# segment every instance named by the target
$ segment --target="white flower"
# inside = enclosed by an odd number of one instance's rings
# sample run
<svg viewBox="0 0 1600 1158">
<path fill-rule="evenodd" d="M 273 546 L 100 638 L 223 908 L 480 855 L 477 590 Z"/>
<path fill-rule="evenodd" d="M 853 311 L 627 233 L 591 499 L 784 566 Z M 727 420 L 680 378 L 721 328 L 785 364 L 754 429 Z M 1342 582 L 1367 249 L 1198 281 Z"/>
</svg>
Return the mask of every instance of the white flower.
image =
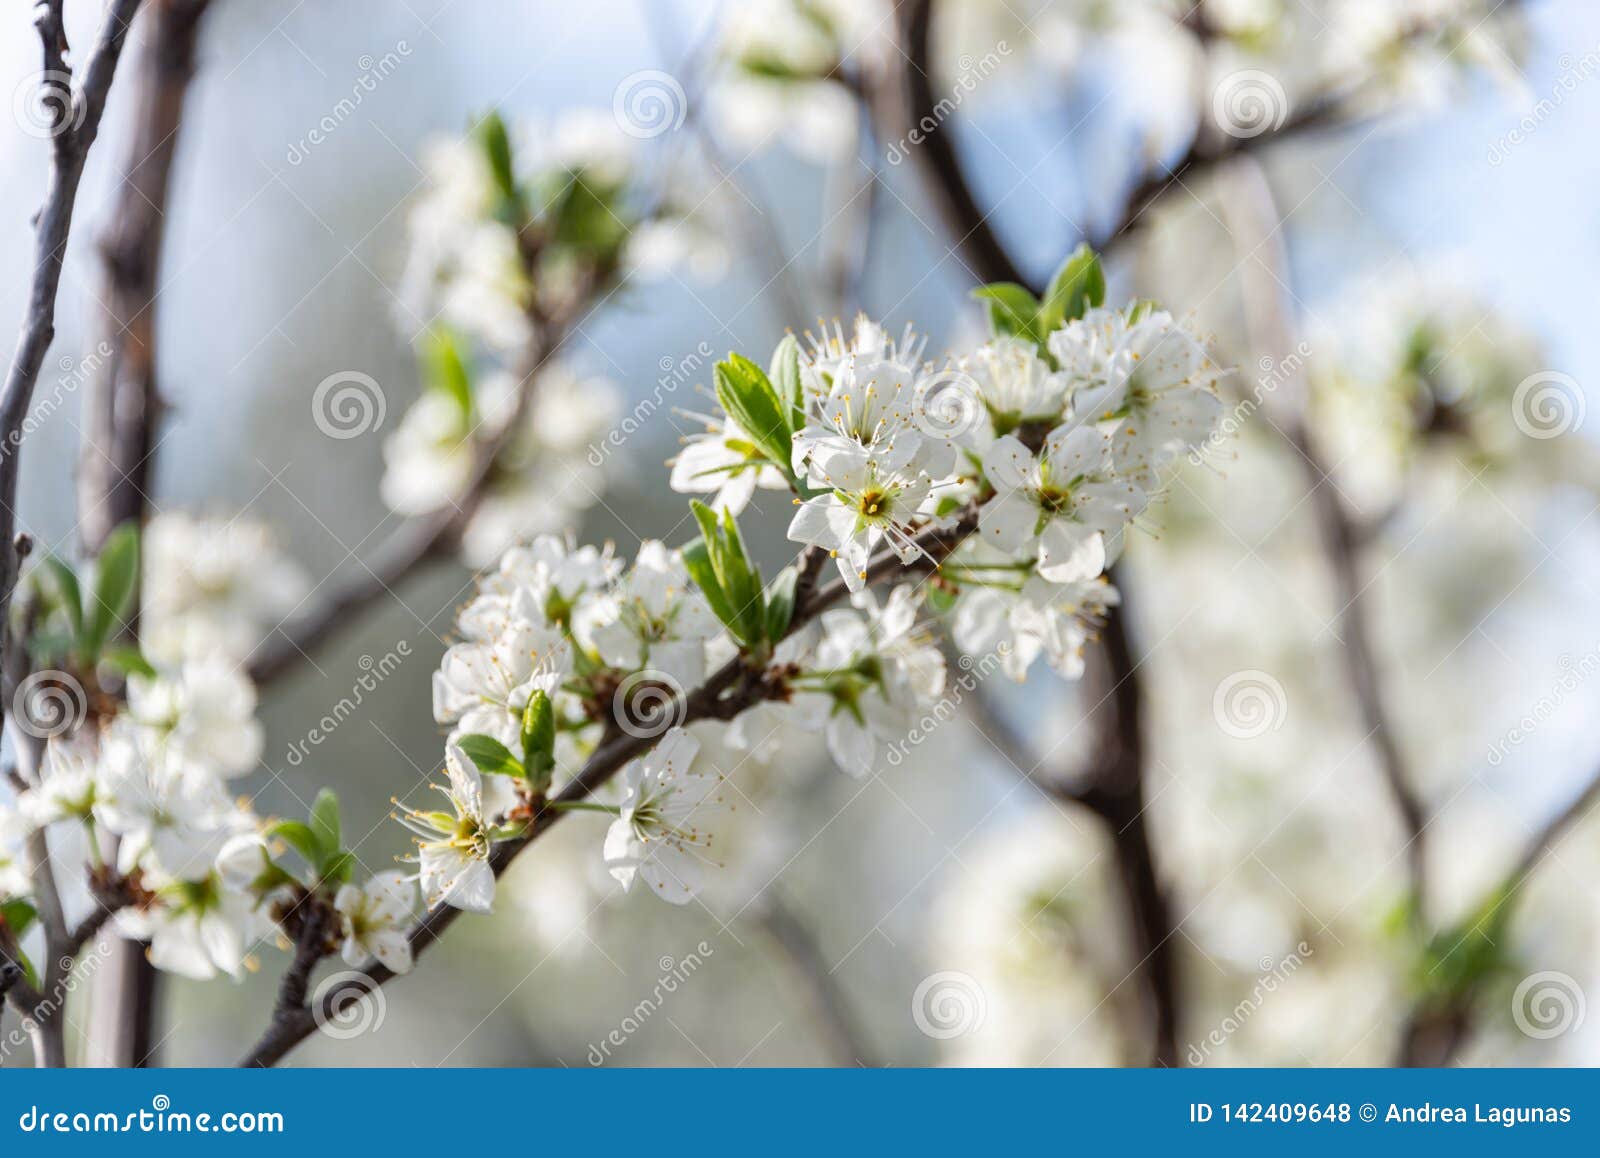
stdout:
<svg viewBox="0 0 1600 1158">
<path fill-rule="evenodd" d="M 1020 682 L 1035 659 L 1043 652 L 1050 667 L 1067 678 L 1077 678 L 1083 671 L 1082 650 L 1093 628 L 1119 600 L 1118 590 L 1102 577 L 1055 585 L 1034 572 L 1019 584 L 963 585 L 952 619 L 952 638 L 965 654 L 976 658 L 997 655 L 1005 674 Z"/>
<path fill-rule="evenodd" d="M 881 327 L 862 316 L 857 319 L 854 338 L 847 346 L 839 332 L 816 343 L 801 365 L 802 379 L 810 395 L 811 418 L 793 441 L 793 468 L 816 486 L 826 485 L 831 462 L 838 457 L 864 458 L 882 471 L 924 472 L 939 479 L 951 473 L 955 459 L 952 441 L 927 432 L 917 424 L 918 388 L 922 378 L 919 362 L 924 343 L 908 328 L 898 342 L 888 338 Z"/>
<path fill-rule="evenodd" d="M 704 677 L 706 644 L 721 628 L 702 595 L 692 585 L 679 553 L 654 540 L 642 542 L 633 568 L 610 594 L 593 600 L 574 621 L 574 632 L 607 663 L 627 671 L 646 669 L 665 674 L 686 689 L 698 685 Z"/>
<path fill-rule="evenodd" d="M 259 831 L 252 830 L 237 833 L 223 842 L 215 858 L 214 867 L 223 884 L 236 891 L 247 892 L 274 867 L 267 841 Z"/>
<path fill-rule="evenodd" d="M 1042 453 L 1038 458 L 1013 436 L 1000 437 L 984 454 L 984 470 L 997 495 L 981 509 L 978 533 L 982 542 L 1018 557 L 1037 549 L 1039 574 L 1057 583 L 1098 576 L 1120 551 L 1124 526 L 1145 507 L 1145 493 L 1131 483 L 1115 479 L 1111 469 L 1112 437 L 1096 426 L 1059 427 L 1046 438 Z"/>
<path fill-rule="evenodd" d="M 694 769 L 700 742 L 682 728 L 672 728 L 647 755 L 628 764 L 620 774 L 625 793 L 618 818 L 611 824 L 604 842 L 604 857 L 612 876 L 629 889 L 637 875 L 661 898 L 677 905 L 690 901 L 702 886 L 705 865 L 720 866 L 714 858 L 721 846 L 713 828 L 726 804 L 721 794 L 722 777 Z"/>
<path fill-rule="evenodd" d="M 158 969 L 198 980 L 210 979 L 220 970 L 238 979 L 244 972 L 250 946 L 270 927 L 249 896 L 228 888 L 216 873 L 208 872 L 196 879 L 162 883 L 156 888 L 157 904 L 145 909 L 123 909 L 116 920 L 119 930 L 130 937 L 150 941 L 149 960 Z"/>
<path fill-rule="evenodd" d="M 128 716 L 170 749 L 176 762 L 198 765 L 228 779 L 253 771 L 260 760 L 264 743 L 263 730 L 254 715 L 258 701 L 255 689 L 249 678 L 221 656 L 184 663 L 179 669 L 160 671 L 155 678 L 132 676 L 128 682 Z"/>
<path fill-rule="evenodd" d="M 519 588 L 508 602 L 496 602 L 479 609 L 473 618 L 474 637 L 449 648 L 433 678 L 433 706 L 436 722 L 454 724 L 452 737 L 473 733 L 488 734 L 515 751 L 519 742 L 522 715 L 534 690 L 553 693 L 572 666 L 571 644 L 558 628 L 546 621 L 529 588 Z"/>
<path fill-rule="evenodd" d="M 831 552 L 850 590 L 859 591 L 865 583 L 868 560 L 880 542 L 887 542 L 903 563 L 909 564 L 926 553 L 915 541 L 916 525 L 932 485 L 926 476 L 875 467 L 861 451 L 831 453 L 818 467 L 831 491 L 805 501 L 799 507 L 787 531 L 789 540 L 818 546 Z"/>
<path fill-rule="evenodd" d="M 353 968 L 364 968 L 375 958 L 394 973 L 407 973 L 412 967 L 412 953 L 406 931 L 411 916 L 414 892 L 410 879 L 397 871 L 391 870 L 374 875 L 362 889 L 348 883 L 342 886 L 335 897 L 334 908 L 341 918 L 343 939 L 341 951 L 344 961 Z"/>
<path fill-rule="evenodd" d="M 55 737 L 48 742 L 39 785 L 22 794 L 17 803 L 18 808 L 33 826 L 42 826 L 65 820 L 91 820 L 101 794 L 98 750 L 92 731 L 85 728 L 70 738 Z"/>
<path fill-rule="evenodd" d="M 200 518 L 176 511 L 153 516 L 142 535 L 143 576 L 140 641 L 147 655 L 163 663 L 216 653 L 237 659 L 245 657 L 270 629 L 294 612 L 310 588 L 303 569 L 281 552 L 267 528 L 248 519 Z"/>
<path fill-rule="evenodd" d="M 451 812 L 403 810 L 398 819 L 418 836 L 416 860 L 419 865 L 421 886 L 429 907 L 445 904 L 468 911 L 490 912 L 497 882 L 488 861 L 494 837 L 484 809 L 482 778 L 474 764 L 455 743 L 447 745 L 446 762 L 448 784 L 432 786 L 444 794 L 451 807 Z"/>
<path fill-rule="evenodd" d="M 457 625 L 469 639 L 492 639 L 510 615 L 514 602 L 527 600 L 543 619 L 553 624 L 567 623 L 581 595 L 605 591 L 621 575 L 622 565 L 608 544 L 601 549 L 591 545 L 577 546 L 570 539 L 544 533 L 530 543 L 509 548 L 501 558 L 497 569 L 481 581 L 478 595 L 458 614 Z"/>
<path fill-rule="evenodd" d="M 772 490 L 786 490 L 787 483 L 782 473 L 768 462 L 748 434 L 730 418 L 719 420 L 702 418 L 707 428 L 705 433 L 688 436 L 683 448 L 672 462 L 670 485 L 678 493 L 712 493 L 711 509 L 737 514 L 744 510 L 757 487 Z"/>
<path fill-rule="evenodd" d="M 1125 313 L 1099 308 L 1057 330 L 1048 340 L 1049 348 L 1077 388 L 1073 404 L 1079 419 L 1088 422 L 1115 422 L 1113 458 L 1117 472 L 1149 490 L 1155 480 L 1155 471 L 1180 452 L 1203 444 L 1219 422 L 1223 408 L 1214 388 L 1220 372 L 1201 343 L 1164 311 L 1149 311 L 1131 322 Z"/>
<path fill-rule="evenodd" d="M 413 516 L 430 513 L 464 497 L 475 475 L 477 456 L 471 418 L 459 401 L 443 390 L 429 388 L 423 393 L 406 413 L 397 430 L 384 441 L 383 452 L 386 468 L 379 487 L 384 503 L 399 514 Z"/>
<path fill-rule="evenodd" d="M 1069 381 L 1066 375 L 1054 372 L 1039 355 L 1037 346 L 1032 342 L 1016 337 L 998 337 L 980 347 L 963 366 L 975 383 L 986 421 L 973 424 L 964 441 L 980 450 L 993 438 L 1012 433 L 1024 425 L 1043 424 L 1048 428 L 1058 425 L 1064 416 Z"/>
<path fill-rule="evenodd" d="M 238 815 L 217 778 L 206 770 L 182 762 L 175 748 L 154 740 L 142 730 L 121 719 L 102 738 L 103 781 L 95 813 L 108 830 L 120 836 L 119 865 L 125 873 L 137 865 L 155 867 L 170 877 L 186 880 L 203 878 L 212 871 L 217 833 L 230 826 L 237 827 Z"/>
<path fill-rule="evenodd" d="M 826 730 L 827 748 L 838 766 L 855 776 L 871 774 L 882 744 L 905 737 L 918 710 L 942 694 L 945 676 L 943 657 L 916 628 L 917 592 L 907 584 L 896 588 L 880 610 L 870 590 L 855 597 L 853 609 L 833 609 L 822 614 L 822 638 L 816 650 L 815 669 L 796 678 L 795 705 L 805 719 Z"/>
</svg>

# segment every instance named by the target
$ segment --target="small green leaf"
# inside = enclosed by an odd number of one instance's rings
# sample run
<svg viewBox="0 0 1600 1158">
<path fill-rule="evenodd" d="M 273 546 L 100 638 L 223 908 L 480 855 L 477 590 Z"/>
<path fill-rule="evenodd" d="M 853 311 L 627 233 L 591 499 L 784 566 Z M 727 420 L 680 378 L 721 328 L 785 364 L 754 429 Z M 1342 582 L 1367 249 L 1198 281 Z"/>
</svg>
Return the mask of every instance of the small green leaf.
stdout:
<svg viewBox="0 0 1600 1158">
<path fill-rule="evenodd" d="M 74 637 L 82 636 L 83 628 L 83 612 L 81 590 L 76 574 L 70 566 L 52 554 L 44 559 L 43 564 L 54 590 L 54 594 L 68 617 Z"/>
<path fill-rule="evenodd" d="M 290 845 L 306 862 L 314 868 L 318 866 L 324 858 L 319 839 L 310 826 L 300 821 L 289 819 L 280 819 L 267 826 L 264 834 L 269 838 L 280 838 Z"/>
<path fill-rule="evenodd" d="M 749 558 L 737 521 L 731 512 L 724 508 L 722 523 L 722 548 L 725 559 L 722 569 L 724 587 L 736 616 L 744 626 L 740 636 L 747 646 L 754 646 L 764 635 L 765 605 L 760 574 Z"/>
<path fill-rule="evenodd" d="M 710 548 L 704 538 L 698 538 L 681 548 L 681 555 L 691 579 L 699 589 L 719 621 L 732 630 L 734 626 L 732 609 L 723 591 L 711 558 Z"/>
<path fill-rule="evenodd" d="M 747 433 L 762 453 L 788 477 L 792 478 L 792 438 L 786 406 L 782 404 L 771 382 L 759 367 L 733 352 L 726 361 L 717 364 L 714 371 L 714 386 L 717 399 L 724 409 Z"/>
<path fill-rule="evenodd" d="M 338 796 L 332 790 L 324 788 L 319 793 L 313 804 L 310 814 L 310 828 L 318 844 L 319 855 L 315 865 L 319 867 L 343 848 Z"/>
<path fill-rule="evenodd" d="M 549 696 L 541 690 L 534 690 L 523 712 L 521 732 L 524 772 L 535 786 L 541 789 L 546 786 L 555 764 L 554 751 L 556 728 L 553 706 Z"/>
<path fill-rule="evenodd" d="M 996 334 L 1023 337 L 1038 344 L 1044 336 L 1038 331 L 1040 304 L 1029 290 L 1014 283 L 992 283 L 972 290 L 973 297 L 988 303 L 992 328 Z"/>
<path fill-rule="evenodd" d="M 787 631 L 793 616 L 798 578 L 798 570 L 792 566 L 781 570 L 765 593 L 766 607 L 765 628 L 767 640 L 775 644 L 782 639 Z"/>
<path fill-rule="evenodd" d="M 469 421 L 473 413 L 473 390 L 470 372 L 462 355 L 460 345 L 453 333 L 441 328 L 433 331 L 427 336 L 425 352 L 426 381 L 428 388 L 442 391 L 456 403 L 463 417 Z"/>
<path fill-rule="evenodd" d="M 37 918 L 37 913 L 31 902 L 25 899 L 17 898 L 0 903 L 0 919 L 16 939 L 20 939 Z"/>
<path fill-rule="evenodd" d="M 97 658 L 114 625 L 119 623 L 130 608 L 137 585 L 139 566 L 139 528 L 135 521 L 129 520 L 116 528 L 107 539 L 96 563 L 93 605 L 87 609 L 86 622 L 80 640 L 86 661 Z"/>
<path fill-rule="evenodd" d="M 111 645 L 102 649 L 100 660 L 125 675 L 136 675 L 148 678 L 153 677 L 158 673 L 137 647 L 124 645 Z"/>
<path fill-rule="evenodd" d="M 1103 305 L 1107 285 L 1099 256 L 1085 243 L 1069 256 L 1053 276 L 1039 312 L 1039 328 L 1042 336 L 1046 336 L 1065 322 L 1080 318 L 1090 308 Z"/>
<path fill-rule="evenodd" d="M 515 179 L 511 145 L 506 124 L 498 112 L 489 112 L 478 125 L 478 138 L 484 150 L 491 175 L 499 192 L 507 199 L 515 199 L 518 195 Z"/>
<path fill-rule="evenodd" d="M 320 870 L 321 879 L 330 883 L 349 883 L 352 877 L 356 863 L 355 855 L 347 850 L 338 852 L 327 860 Z"/>
<path fill-rule="evenodd" d="M 793 334 L 787 334 L 774 351 L 769 372 L 769 378 L 782 405 L 787 408 L 789 428 L 791 435 L 805 427 L 805 393 L 800 371 L 800 353 L 799 344 Z"/>
<path fill-rule="evenodd" d="M 462 736 L 458 742 L 461 749 L 482 773 L 520 777 L 524 775 L 523 764 L 499 741 L 482 733 Z"/>
</svg>

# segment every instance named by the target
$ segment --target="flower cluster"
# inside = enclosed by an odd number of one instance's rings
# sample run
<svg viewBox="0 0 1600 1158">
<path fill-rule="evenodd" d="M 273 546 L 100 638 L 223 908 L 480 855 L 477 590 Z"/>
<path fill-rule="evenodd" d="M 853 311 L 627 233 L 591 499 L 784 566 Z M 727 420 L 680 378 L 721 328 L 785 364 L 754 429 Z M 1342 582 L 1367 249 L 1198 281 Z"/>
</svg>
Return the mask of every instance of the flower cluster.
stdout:
<svg viewBox="0 0 1600 1158">
<path fill-rule="evenodd" d="M 896 337 L 867 318 L 802 345 L 786 337 L 765 370 L 735 354 L 715 368 L 718 409 L 673 465 L 673 487 L 714 501 L 691 504 L 701 535 L 680 550 L 647 540 L 626 570 L 610 552 L 546 536 L 508 552 L 457 617 L 459 636 L 435 676 L 434 716 L 447 726 L 445 809 L 406 808 L 428 901 L 483 911 L 493 902 L 495 846 L 523 838 L 539 814 L 575 808 L 614 816 L 601 850 L 614 878 L 680 904 L 698 895 L 707 866 L 721 863 L 729 792 L 703 752 L 710 728 L 722 748 L 758 755 L 786 728 L 821 735 L 837 765 L 865 777 L 944 692 L 946 671 L 933 626 L 942 614 L 961 648 L 997 655 L 1018 680 L 1039 654 L 1068 676 L 1080 673 L 1082 645 L 1118 595 L 1104 574 L 1174 459 L 1209 439 L 1222 410 L 1214 387 L 1221 374 L 1193 333 L 1150 303 L 1107 309 L 1098 258 L 1084 249 L 1064 264 L 1042 302 L 1018 287 L 986 287 L 995 336 L 966 357 L 934 363 L 913 331 Z M 768 584 L 747 553 L 737 520 L 757 487 L 790 489 L 797 506 L 787 534 L 806 551 Z M 590 754 L 617 734 L 648 741 L 647 751 L 621 771 L 619 797 L 580 799 L 563 791 Z M 713 719 L 688 720 L 689 704 L 716 666 L 742 667 L 744 698 L 717 702 Z M 849 601 L 802 615 L 797 593 L 832 556 Z"/>
</svg>

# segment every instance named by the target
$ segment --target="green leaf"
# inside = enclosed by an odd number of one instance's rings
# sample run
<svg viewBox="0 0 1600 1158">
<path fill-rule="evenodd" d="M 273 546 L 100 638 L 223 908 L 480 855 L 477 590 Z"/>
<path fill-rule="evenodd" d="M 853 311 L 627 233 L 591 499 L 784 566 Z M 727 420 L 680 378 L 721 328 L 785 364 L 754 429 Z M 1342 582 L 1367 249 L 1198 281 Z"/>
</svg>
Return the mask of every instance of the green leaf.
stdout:
<svg viewBox="0 0 1600 1158">
<path fill-rule="evenodd" d="M 1085 243 L 1068 257 L 1052 278 L 1039 313 L 1039 329 L 1044 337 L 1066 322 L 1081 318 L 1087 309 L 1103 305 L 1107 285 L 1099 256 Z"/>
<path fill-rule="evenodd" d="M 68 617 L 75 638 L 81 636 L 83 631 L 83 611 L 80 585 L 76 574 L 70 566 L 52 554 L 44 559 L 43 565 L 50 578 L 57 599 Z"/>
<path fill-rule="evenodd" d="M 310 828 L 319 846 L 319 856 L 315 864 L 319 867 L 343 848 L 338 796 L 331 790 L 325 788 L 320 791 L 313 804 L 310 814 Z"/>
<path fill-rule="evenodd" d="M 96 563 L 93 605 L 87 609 L 86 623 L 80 639 L 85 660 L 96 659 L 114 624 L 119 624 L 131 606 L 137 584 L 139 567 L 139 529 L 136 521 L 130 520 L 118 526 L 107 539 Z"/>
<path fill-rule="evenodd" d="M 805 427 L 805 395 L 800 370 L 800 350 L 798 341 L 793 334 L 787 334 L 774 351 L 769 371 L 769 378 L 781 403 L 788 411 L 788 424 L 791 435 Z"/>
<path fill-rule="evenodd" d="M 523 712 L 521 732 L 524 771 L 536 788 L 544 788 L 555 765 L 554 748 L 556 729 L 553 705 L 548 695 L 540 690 L 534 690 Z"/>
<path fill-rule="evenodd" d="M 724 587 L 735 614 L 743 625 L 741 637 L 748 646 L 753 646 L 763 638 L 765 631 L 765 605 L 760 574 L 749 558 L 737 521 L 731 512 L 725 509 L 722 520 L 724 564 Z"/>
<path fill-rule="evenodd" d="M 470 734 L 460 738 L 458 742 L 461 749 L 482 773 L 522 777 L 525 771 L 521 762 L 500 742 L 492 737 L 481 734 Z"/>
<path fill-rule="evenodd" d="M 264 834 L 270 838 L 276 837 L 286 841 L 313 869 L 320 865 L 324 857 L 318 837 L 308 825 L 300 821 L 289 819 L 280 819 L 267 826 Z"/>
<path fill-rule="evenodd" d="M 424 352 L 426 380 L 428 388 L 442 391 L 456 403 L 463 417 L 470 422 L 473 411 L 473 390 L 470 372 L 462 355 L 459 342 L 451 331 L 441 328 L 433 331 L 428 335 Z"/>
<path fill-rule="evenodd" d="M 792 619 L 796 600 L 796 589 L 799 577 L 797 568 L 790 566 L 780 571 L 765 593 L 766 606 L 765 627 L 767 640 L 775 644 L 783 638 Z"/>
<path fill-rule="evenodd" d="M 323 880 L 330 883 L 348 883 L 352 878 L 357 859 L 352 852 L 346 850 L 338 852 L 327 860 L 320 870 L 320 875 Z"/>
<path fill-rule="evenodd" d="M 771 382 L 759 367 L 736 353 L 731 353 L 728 359 L 716 365 L 714 372 L 715 393 L 724 410 L 744 429 L 761 452 L 788 477 L 792 479 L 792 437 L 786 405 L 782 404 Z"/>
<path fill-rule="evenodd" d="M 1037 328 L 1041 305 L 1029 290 L 1014 283 L 993 283 L 976 288 L 972 293 L 975 298 L 988 302 L 991 326 L 996 334 L 1023 337 L 1038 344 L 1044 338 Z"/>
<path fill-rule="evenodd" d="M 136 646 L 112 645 L 102 649 L 100 660 L 125 675 L 136 675 L 148 678 L 153 677 L 157 674 L 155 669 Z"/>
<path fill-rule="evenodd" d="M 37 918 L 37 913 L 31 902 L 25 899 L 17 898 L 0 903 L 0 918 L 16 939 L 20 939 Z"/>
<path fill-rule="evenodd" d="M 732 630 L 733 624 L 733 612 L 717 577 L 716 570 L 711 560 L 710 548 L 704 538 L 699 538 L 684 546 L 680 551 L 689 575 L 706 599 L 709 606 L 720 622 Z"/>
<path fill-rule="evenodd" d="M 478 138 L 484 150 L 491 175 L 499 192 L 507 199 L 516 199 L 518 195 L 514 174 L 511 145 L 506 124 L 498 112 L 489 112 L 480 122 L 477 132 Z"/>
</svg>

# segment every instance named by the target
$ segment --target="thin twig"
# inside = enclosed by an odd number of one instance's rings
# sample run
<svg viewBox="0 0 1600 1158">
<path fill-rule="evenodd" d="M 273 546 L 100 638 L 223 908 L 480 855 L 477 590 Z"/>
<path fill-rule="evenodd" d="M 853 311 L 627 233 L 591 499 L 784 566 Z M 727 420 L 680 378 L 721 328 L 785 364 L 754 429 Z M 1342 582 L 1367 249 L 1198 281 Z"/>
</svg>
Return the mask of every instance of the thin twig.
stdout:
<svg viewBox="0 0 1600 1158">
<path fill-rule="evenodd" d="M 835 1064 L 843 1066 L 871 1066 L 877 1063 L 846 995 L 830 970 L 807 923 L 774 886 L 767 889 L 750 911 L 758 925 L 804 989 L 829 1054 Z"/>
</svg>

